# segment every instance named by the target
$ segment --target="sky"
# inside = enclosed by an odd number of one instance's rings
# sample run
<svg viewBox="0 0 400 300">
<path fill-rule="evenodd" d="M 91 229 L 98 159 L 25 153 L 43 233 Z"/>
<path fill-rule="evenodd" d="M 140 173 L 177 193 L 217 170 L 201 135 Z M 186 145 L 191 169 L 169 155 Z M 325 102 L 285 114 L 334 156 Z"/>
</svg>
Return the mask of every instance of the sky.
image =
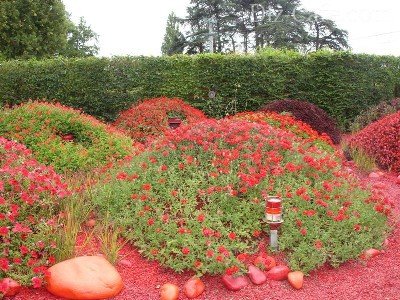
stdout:
<svg viewBox="0 0 400 300">
<path fill-rule="evenodd" d="M 127 55 L 160 55 L 168 14 L 173 11 L 180 17 L 184 17 L 190 0 L 116 0 L 110 1 L 88 0 L 63 0 L 67 11 L 71 14 L 72 20 L 77 21 L 82 15 L 95 32 L 99 34 L 100 56 Z M 399 20 L 400 6 L 400 0 L 382 0 L 378 1 L 362 0 L 302 0 L 302 7 L 315 12 L 326 18 L 334 20 L 339 28 L 347 30 L 349 34 L 349 43 L 353 52 L 400 56 L 400 24 Z"/>
</svg>

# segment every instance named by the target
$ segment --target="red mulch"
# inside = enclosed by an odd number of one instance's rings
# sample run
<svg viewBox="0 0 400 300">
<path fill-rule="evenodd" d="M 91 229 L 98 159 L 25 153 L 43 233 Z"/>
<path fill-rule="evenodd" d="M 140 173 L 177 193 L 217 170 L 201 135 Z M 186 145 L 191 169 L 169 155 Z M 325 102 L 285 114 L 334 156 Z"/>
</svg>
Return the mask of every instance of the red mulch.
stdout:
<svg viewBox="0 0 400 300">
<path fill-rule="evenodd" d="M 365 183 L 371 183 L 382 182 L 386 184 L 384 191 L 385 195 L 395 202 L 395 228 L 390 238 L 385 253 L 370 260 L 366 265 L 359 262 L 349 262 L 336 269 L 325 267 L 315 272 L 309 277 L 305 278 L 304 287 L 300 290 L 295 290 L 291 288 L 287 281 L 281 282 L 270 281 L 261 286 L 250 285 L 238 292 L 231 292 L 225 289 L 219 277 L 211 277 L 207 276 L 202 278 L 206 286 L 206 291 L 199 299 L 212 299 L 219 300 L 238 299 L 242 300 L 259 299 L 280 299 L 284 300 L 319 299 L 349 299 L 353 300 L 358 299 L 386 299 L 391 300 L 400 299 L 400 227 L 399 223 L 400 201 L 400 185 L 396 184 L 396 176 L 392 174 L 386 174 L 380 178 L 371 179 L 364 175 L 360 176 Z M 165 283 L 170 282 L 182 286 L 191 276 L 191 274 L 176 274 L 172 271 L 161 268 L 156 262 L 150 262 L 141 257 L 135 249 L 127 246 L 123 251 L 122 255 L 133 264 L 129 267 L 120 265 L 116 266 L 123 278 L 125 289 L 114 299 L 119 300 L 128 299 L 143 300 L 159 299 L 159 287 Z M 41 300 L 61 299 L 49 294 L 43 287 L 37 290 L 31 289 L 25 289 L 13 299 L 22 300 L 36 299 Z M 179 299 L 187 299 L 182 293 Z"/>
</svg>

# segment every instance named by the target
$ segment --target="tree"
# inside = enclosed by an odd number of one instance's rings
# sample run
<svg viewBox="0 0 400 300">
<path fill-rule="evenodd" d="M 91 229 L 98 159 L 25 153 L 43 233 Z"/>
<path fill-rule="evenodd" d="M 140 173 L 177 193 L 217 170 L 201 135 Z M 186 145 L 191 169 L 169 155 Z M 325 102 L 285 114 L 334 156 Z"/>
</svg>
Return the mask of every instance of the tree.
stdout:
<svg viewBox="0 0 400 300">
<path fill-rule="evenodd" d="M 61 0 L 0 0 L 0 51 L 4 57 L 8 59 L 36 57 L 49 57 L 60 53 L 65 47 L 67 40 L 68 17 L 63 4 Z"/>
<path fill-rule="evenodd" d="M 328 48 L 338 50 L 349 48 L 348 41 L 348 35 L 347 31 L 337 28 L 336 24 L 331 20 L 322 18 L 321 16 L 311 12 L 304 12 L 307 17 L 307 21 L 309 38 L 309 45 L 311 48 L 311 50 L 319 50 L 323 48 Z"/>
<path fill-rule="evenodd" d="M 87 25 L 85 20 L 82 16 L 77 26 L 71 20 L 69 26 L 67 37 L 67 43 L 65 49 L 60 53 L 67 57 L 82 57 L 93 56 L 98 54 L 99 48 L 97 44 L 98 42 L 98 35 L 93 31 L 89 25 Z"/>
<path fill-rule="evenodd" d="M 169 14 L 164 39 L 161 50 L 162 50 L 162 54 L 166 55 L 170 55 L 182 53 L 184 49 L 185 45 L 185 39 L 183 35 L 179 29 L 179 23 L 177 18 L 174 12 Z"/>
<path fill-rule="evenodd" d="M 187 11 L 187 15 L 183 22 L 187 29 L 185 33 L 186 42 L 185 47 L 186 54 L 199 53 L 208 50 L 209 27 L 209 21 L 213 20 L 213 28 L 215 44 L 213 51 L 218 52 L 236 52 L 241 46 L 244 52 L 265 47 L 284 48 L 306 51 L 326 47 L 337 50 L 347 48 L 347 32 L 338 28 L 332 20 L 324 19 L 316 14 L 300 9 L 300 0 L 191 0 Z"/>
</svg>

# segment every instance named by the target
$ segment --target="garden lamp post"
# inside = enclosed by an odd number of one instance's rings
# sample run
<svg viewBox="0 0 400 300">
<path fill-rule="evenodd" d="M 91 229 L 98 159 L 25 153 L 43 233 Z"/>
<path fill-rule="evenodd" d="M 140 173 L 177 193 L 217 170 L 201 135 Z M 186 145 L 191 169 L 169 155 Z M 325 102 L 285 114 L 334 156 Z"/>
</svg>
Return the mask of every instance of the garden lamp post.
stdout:
<svg viewBox="0 0 400 300">
<path fill-rule="evenodd" d="M 266 200 L 266 220 L 270 227 L 270 245 L 274 252 L 278 250 L 278 230 L 282 223 L 283 223 L 282 212 L 282 201 L 279 197 L 275 196 L 268 196 Z"/>
</svg>

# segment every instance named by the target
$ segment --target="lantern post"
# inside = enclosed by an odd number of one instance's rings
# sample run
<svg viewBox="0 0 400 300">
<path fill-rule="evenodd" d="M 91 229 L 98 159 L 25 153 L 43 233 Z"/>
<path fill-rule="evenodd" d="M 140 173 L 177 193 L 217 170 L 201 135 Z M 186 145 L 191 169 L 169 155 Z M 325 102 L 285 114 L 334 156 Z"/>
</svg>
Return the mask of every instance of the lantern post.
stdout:
<svg viewBox="0 0 400 300">
<path fill-rule="evenodd" d="M 270 228 L 270 245 L 273 251 L 277 251 L 278 249 L 278 230 L 282 223 L 283 223 L 282 212 L 282 199 L 276 196 L 267 196 L 266 203 L 266 222 L 269 224 Z"/>
</svg>

